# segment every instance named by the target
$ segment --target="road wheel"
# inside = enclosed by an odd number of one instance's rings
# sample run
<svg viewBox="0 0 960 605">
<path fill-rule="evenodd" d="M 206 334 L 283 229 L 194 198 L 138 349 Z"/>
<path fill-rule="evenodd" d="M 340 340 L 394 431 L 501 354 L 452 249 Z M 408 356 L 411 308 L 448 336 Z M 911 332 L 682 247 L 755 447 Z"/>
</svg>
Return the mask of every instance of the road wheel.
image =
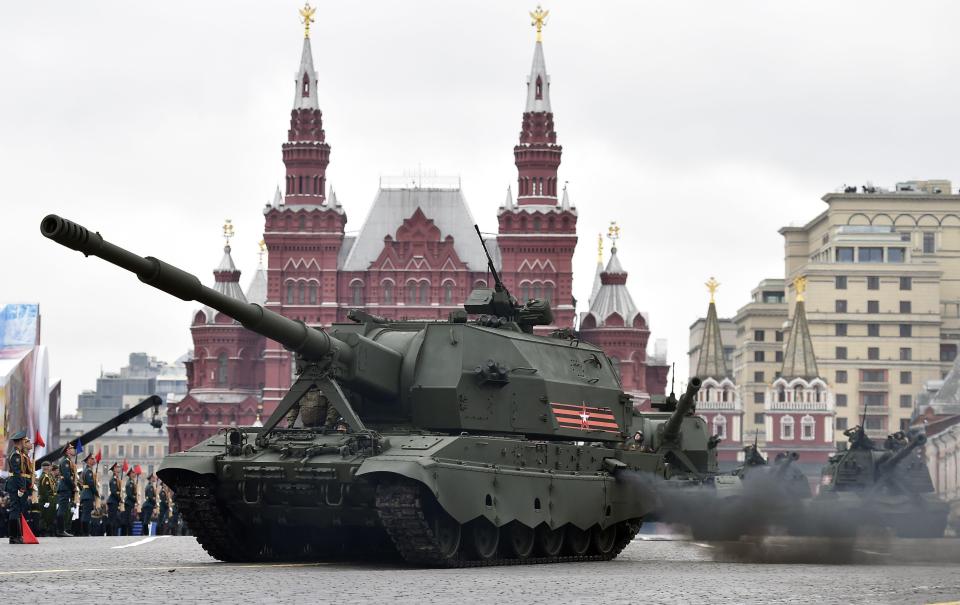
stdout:
<svg viewBox="0 0 960 605">
<path fill-rule="evenodd" d="M 428 507 L 427 520 L 430 530 L 433 534 L 437 548 L 442 558 L 447 559 L 455 559 L 461 544 L 461 525 L 438 505 Z"/>
<path fill-rule="evenodd" d="M 564 531 L 561 529 L 551 529 L 547 524 L 540 524 L 535 531 L 535 550 L 540 556 L 551 557 L 555 557 L 559 555 L 562 549 L 564 542 Z"/>
<path fill-rule="evenodd" d="M 513 521 L 505 530 L 505 534 L 504 549 L 507 556 L 523 559 L 527 558 L 533 553 L 535 542 L 535 531 L 518 521 Z"/>
<path fill-rule="evenodd" d="M 590 547 L 590 530 L 582 530 L 572 524 L 568 524 L 565 531 L 565 537 L 566 549 L 569 554 L 576 556 L 582 556 L 586 554 Z"/>
<path fill-rule="evenodd" d="M 482 560 L 489 560 L 495 558 L 497 555 L 499 543 L 499 529 L 484 517 L 480 517 L 471 523 L 469 531 L 471 549 L 476 558 Z"/>
<path fill-rule="evenodd" d="M 596 525 L 591 531 L 591 549 L 594 554 L 605 556 L 612 552 L 616 543 L 617 537 L 617 525 L 613 524 L 603 529 Z"/>
</svg>

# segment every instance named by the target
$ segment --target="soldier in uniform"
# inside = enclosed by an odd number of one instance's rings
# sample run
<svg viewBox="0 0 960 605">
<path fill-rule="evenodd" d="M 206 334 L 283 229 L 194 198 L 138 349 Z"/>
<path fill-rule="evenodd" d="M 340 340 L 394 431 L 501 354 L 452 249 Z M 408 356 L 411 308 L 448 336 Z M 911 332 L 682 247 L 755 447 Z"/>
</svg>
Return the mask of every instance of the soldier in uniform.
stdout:
<svg viewBox="0 0 960 605">
<path fill-rule="evenodd" d="M 290 410 L 286 417 L 288 428 L 293 428 L 299 415 L 304 427 L 309 428 L 317 427 L 334 428 L 339 418 L 339 414 L 322 391 L 313 385 Z"/>
<path fill-rule="evenodd" d="M 166 524 L 169 514 L 169 494 L 165 486 L 161 482 L 159 492 L 157 528 L 157 534 L 162 535 L 166 534 Z"/>
<path fill-rule="evenodd" d="M 81 535 L 90 536 L 90 526 L 92 513 L 95 502 L 99 495 L 98 488 L 93 469 L 96 464 L 96 460 L 92 453 L 84 459 L 85 467 L 82 472 L 81 481 L 82 491 L 80 499 L 80 526 Z"/>
<path fill-rule="evenodd" d="M 123 530 L 123 535 L 132 535 L 132 531 L 135 511 L 137 503 L 137 495 L 136 474 L 132 468 L 127 473 L 128 480 L 125 487 L 124 506 L 124 510 L 122 518 Z"/>
<path fill-rule="evenodd" d="M 9 475 L 6 482 L 6 490 L 9 495 L 8 520 L 9 544 L 23 544 L 21 521 L 21 515 L 27 513 L 28 501 L 32 478 L 30 462 L 24 449 L 26 438 L 26 431 L 19 431 L 10 437 L 15 448 L 8 458 L 8 469 Z"/>
<path fill-rule="evenodd" d="M 56 499 L 57 483 L 57 478 L 55 475 L 56 467 L 53 467 L 50 462 L 46 461 L 41 464 L 42 472 L 39 482 L 38 493 L 41 518 L 40 529 L 40 534 L 44 536 L 55 536 Z"/>
<path fill-rule="evenodd" d="M 147 479 L 147 483 L 145 487 L 145 497 L 141 511 L 141 521 L 143 529 L 143 535 L 150 535 L 150 528 L 154 510 L 156 507 L 156 489 L 155 482 L 156 476 L 151 473 Z"/>
<path fill-rule="evenodd" d="M 76 482 L 76 466 L 72 458 L 76 455 L 74 442 L 69 442 L 65 448 L 64 455 L 58 465 L 60 477 L 57 487 L 56 532 L 57 537 L 73 537 L 67 530 L 72 522 L 72 506 L 76 498 L 77 487 Z"/>
<path fill-rule="evenodd" d="M 109 494 L 107 502 L 107 511 L 106 534 L 110 536 L 117 536 L 120 523 L 119 510 L 121 499 L 121 488 L 122 480 L 118 463 L 114 463 L 110 468 L 111 473 L 111 477 L 109 481 Z"/>
</svg>

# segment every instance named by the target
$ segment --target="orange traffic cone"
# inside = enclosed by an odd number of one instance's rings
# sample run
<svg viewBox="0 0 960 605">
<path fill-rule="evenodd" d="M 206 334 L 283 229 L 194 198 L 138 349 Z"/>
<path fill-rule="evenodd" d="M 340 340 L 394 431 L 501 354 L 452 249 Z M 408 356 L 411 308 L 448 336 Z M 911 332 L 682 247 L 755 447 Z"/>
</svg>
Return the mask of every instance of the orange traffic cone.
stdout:
<svg viewBox="0 0 960 605">
<path fill-rule="evenodd" d="M 28 523 L 23 515 L 21 515 L 21 528 L 23 544 L 39 544 L 39 542 L 29 527 Z"/>
</svg>

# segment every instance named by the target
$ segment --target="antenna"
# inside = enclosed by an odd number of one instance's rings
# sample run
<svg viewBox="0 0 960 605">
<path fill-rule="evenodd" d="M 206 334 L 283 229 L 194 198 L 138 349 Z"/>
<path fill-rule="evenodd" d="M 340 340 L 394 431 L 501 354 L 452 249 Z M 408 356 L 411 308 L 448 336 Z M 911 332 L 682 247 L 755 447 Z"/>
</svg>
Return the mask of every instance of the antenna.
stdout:
<svg viewBox="0 0 960 605">
<path fill-rule="evenodd" d="M 505 292 L 509 297 L 509 293 L 503 284 L 499 275 L 495 268 L 491 257 L 486 247 L 485 242 L 479 229 L 478 225 L 475 224 L 474 227 L 486 256 L 488 261 L 488 268 L 495 282 L 495 292 Z"/>
<path fill-rule="evenodd" d="M 755 435 L 754 446 L 753 446 L 755 450 L 757 449 L 758 441 L 759 429 L 756 429 L 755 431 Z"/>
<path fill-rule="evenodd" d="M 671 374 L 671 395 L 675 395 L 675 361 L 672 365 Z"/>
</svg>

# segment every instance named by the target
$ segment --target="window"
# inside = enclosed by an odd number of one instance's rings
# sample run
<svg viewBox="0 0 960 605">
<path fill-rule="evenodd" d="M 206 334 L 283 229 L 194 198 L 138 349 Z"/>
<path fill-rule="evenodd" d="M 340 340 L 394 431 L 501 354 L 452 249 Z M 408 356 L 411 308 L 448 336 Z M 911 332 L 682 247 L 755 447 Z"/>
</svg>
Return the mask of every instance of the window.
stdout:
<svg viewBox="0 0 960 605">
<path fill-rule="evenodd" d="M 110 446 L 108 445 L 104 445 L 102 449 L 102 454 L 104 458 L 109 458 L 110 454 Z"/>
<path fill-rule="evenodd" d="M 417 287 L 416 283 L 412 282 L 408 282 L 406 286 L 406 304 L 411 305 L 415 305 L 417 302 Z"/>
<path fill-rule="evenodd" d="M 764 351 L 755 351 L 754 354 L 754 361 L 757 362 L 763 362 L 765 361 L 764 357 Z"/>
<path fill-rule="evenodd" d="M 449 282 L 443 285 L 444 295 L 444 304 L 448 305 L 452 304 L 453 294 L 453 284 Z"/>
<path fill-rule="evenodd" d="M 364 286 L 362 282 L 358 281 L 351 284 L 351 304 L 356 306 L 363 305 L 364 301 Z"/>
<path fill-rule="evenodd" d="M 879 313 L 879 301 L 875 300 L 867 300 L 867 312 L 871 314 L 875 314 Z"/>
<path fill-rule="evenodd" d="M 421 305 L 425 305 L 429 304 L 429 282 L 421 282 L 419 286 L 419 302 Z"/>
<path fill-rule="evenodd" d="M 923 240 L 923 252 L 926 254 L 935 253 L 935 233 L 931 232 L 924 232 L 922 242 Z"/>
<path fill-rule="evenodd" d="M 294 304 L 294 285 L 291 281 L 291 283 L 287 283 L 286 288 L 286 304 Z"/>
<path fill-rule="evenodd" d="M 904 385 L 912 384 L 912 371 L 900 371 L 900 384 L 906 384 Z"/>
<path fill-rule="evenodd" d="M 835 382 L 838 384 L 844 384 L 848 382 L 848 374 L 846 370 L 837 370 L 836 373 Z"/>
<path fill-rule="evenodd" d="M 867 324 L 867 335 L 871 337 L 879 337 L 880 333 L 880 328 L 879 324 L 873 323 L 869 323 L 871 324 Z"/>
<path fill-rule="evenodd" d="M 843 290 L 847 289 L 847 276 L 835 276 L 835 289 L 843 289 Z"/>
<path fill-rule="evenodd" d="M 835 421 L 836 429 L 839 430 L 846 430 L 848 427 L 848 422 L 846 418 L 837 417 Z"/>
<path fill-rule="evenodd" d="M 303 281 L 298 283 L 297 291 L 298 295 L 297 300 L 298 304 L 302 305 L 306 303 L 306 285 Z"/>
<path fill-rule="evenodd" d="M 776 351 L 775 354 L 775 362 L 779 363 L 783 362 L 783 351 Z"/>
<path fill-rule="evenodd" d="M 125 446 L 123 445 L 118 445 L 118 457 L 122 457 L 126 455 L 125 452 Z"/>
<path fill-rule="evenodd" d="M 218 386 L 223 386 L 227 384 L 228 380 L 228 357 L 226 353 L 219 353 L 217 360 L 217 368 L 216 381 Z"/>
<path fill-rule="evenodd" d="M 858 262 L 863 263 L 878 263 L 883 262 L 883 248 L 879 247 L 860 247 L 858 250 Z"/>
<path fill-rule="evenodd" d="M 755 371 L 754 374 L 754 382 L 756 382 L 760 383 L 764 382 L 764 372 L 762 371 Z"/>
<path fill-rule="evenodd" d="M 867 416 L 864 423 L 865 424 L 864 428 L 867 430 L 876 430 L 878 431 L 883 430 L 883 422 L 884 418 L 880 416 Z"/>
<path fill-rule="evenodd" d="M 783 331 L 779 330 L 775 331 L 775 341 L 778 342 L 783 342 Z"/>
<path fill-rule="evenodd" d="M 900 324 L 899 329 L 900 337 L 912 337 L 912 324 Z"/>
<path fill-rule="evenodd" d="M 899 408 L 913 408 L 912 396 L 908 394 L 904 395 L 900 395 L 899 400 Z"/>
<path fill-rule="evenodd" d="M 887 248 L 887 261 L 891 263 L 903 263 L 905 260 L 905 248 L 901 248 Z"/>
<path fill-rule="evenodd" d="M 900 347 L 900 359 L 905 361 L 912 360 L 912 348 L 908 347 Z"/>
<path fill-rule="evenodd" d="M 908 276 L 904 276 L 899 278 L 899 290 L 912 290 L 912 278 Z"/>
<path fill-rule="evenodd" d="M 847 394 L 836 394 L 835 398 L 835 402 L 837 407 L 847 407 Z"/>
<path fill-rule="evenodd" d="M 140 458 L 140 446 L 138 445 L 134 445 L 133 448 L 133 452 L 132 457 L 135 458 Z"/>
<path fill-rule="evenodd" d="M 755 413 L 754 416 L 754 423 L 757 424 L 763 424 L 764 422 L 764 413 L 760 412 L 762 413 Z"/>
<path fill-rule="evenodd" d="M 879 347 L 869 347 L 867 356 L 868 360 L 879 360 L 880 356 L 879 355 Z"/>
<path fill-rule="evenodd" d="M 813 417 L 809 415 L 805 415 L 801 420 L 801 440 L 813 440 L 815 437 L 815 421 Z"/>
<path fill-rule="evenodd" d="M 957 356 L 957 344 L 940 344 L 940 360 L 949 362 L 955 360 Z"/>
<path fill-rule="evenodd" d="M 148 457 L 151 458 L 155 457 L 155 446 L 150 444 L 147 448 L 148 453 L 147 454 Z"/>
<path fill-rule="evenodd" d="M 847 300 L 841 299 L 835 300 L 835 313 L 847 313 Z"/>
<path fill-rule="evenodd" d="M 317 297 L 318 288 L 316 284 L 311 283 L 308 288 L 308 298 L 309 304 L 313 305 L 317 304 L 318 295 Z"/>
<path fill-rule="evenodd" d="M 866 278 L 867 284 L 867 288 L 870 290 L 879 290 L 879 276 L 869 276 Z"/>
<path fill-rule="evenodd" d="M 843 360 L 847 359 L 847 347 L 836 347 L 835 352 L 835 358 L 839 360 Z"/>
<path fill-rule="evenodd" d="M 547 283 L 544 288 L 544 299 L 548 304 L 552 304 L 553 295 L 554 291 L 554 287 L 553 284 Z"/>
<path fill-rule="evenodd" d="M 781 418 L 781 440 L 794 440 L 794 418 L 788 415 Z"/>
<path fill-rule="evenodd" d="M 862 405 L 870 407 L 881 407 L 886 405 L 886 393 L 882 392 L 861 392 L 862 401 Z"/>
<path fill-rule="evenodd" d="M 847 323 L 836 323 L 835 326 L 835 336 L 847 336 Z"/>
<path fill-rule="evenodd" d="M 911 301 L 899 301 L 899 312 L 906 314 L 912 313 L 912 306 Z"/>
<path fill-rule="evenodd" d="M 754 340 L 758 342 L 763 342 L 765 339 L 765 332 L 762 330 L 755 330 L 754 333 Z"/>
<path fill-rule="evenodd" d="M 861 372 L 861 382 L 870 382 L 879 383 L 886 382 L 886 370 L 864 369 Z"/>
<path fill-rule="evenodd" d="M 716 415 L 713 420 L 713 431 L 715 435 L 722 439 L 726 439 L 726 418 L 721 415 Z"/>
<path fill-rule="evenodd" d="M 393 304 L 394 300 L 394 287 L 393 283 L 388 281 L 389 282 L 383 282 L 382 286 L 383 292 L 383 304 L 389 305 Z"/>
<path fill-rule="evenodd" d="M 852 263 L 854 259 L 854 249 L 851 247 L 836 247 L 836 262 L 841 263 Z"/>
<path fill-rule="evenodd" d="M 753 395 L 753 399 L 755 404 L 763 404 L 765 401 L 765 396 L 763 392 L 754 392 Z"/>
</svg>

